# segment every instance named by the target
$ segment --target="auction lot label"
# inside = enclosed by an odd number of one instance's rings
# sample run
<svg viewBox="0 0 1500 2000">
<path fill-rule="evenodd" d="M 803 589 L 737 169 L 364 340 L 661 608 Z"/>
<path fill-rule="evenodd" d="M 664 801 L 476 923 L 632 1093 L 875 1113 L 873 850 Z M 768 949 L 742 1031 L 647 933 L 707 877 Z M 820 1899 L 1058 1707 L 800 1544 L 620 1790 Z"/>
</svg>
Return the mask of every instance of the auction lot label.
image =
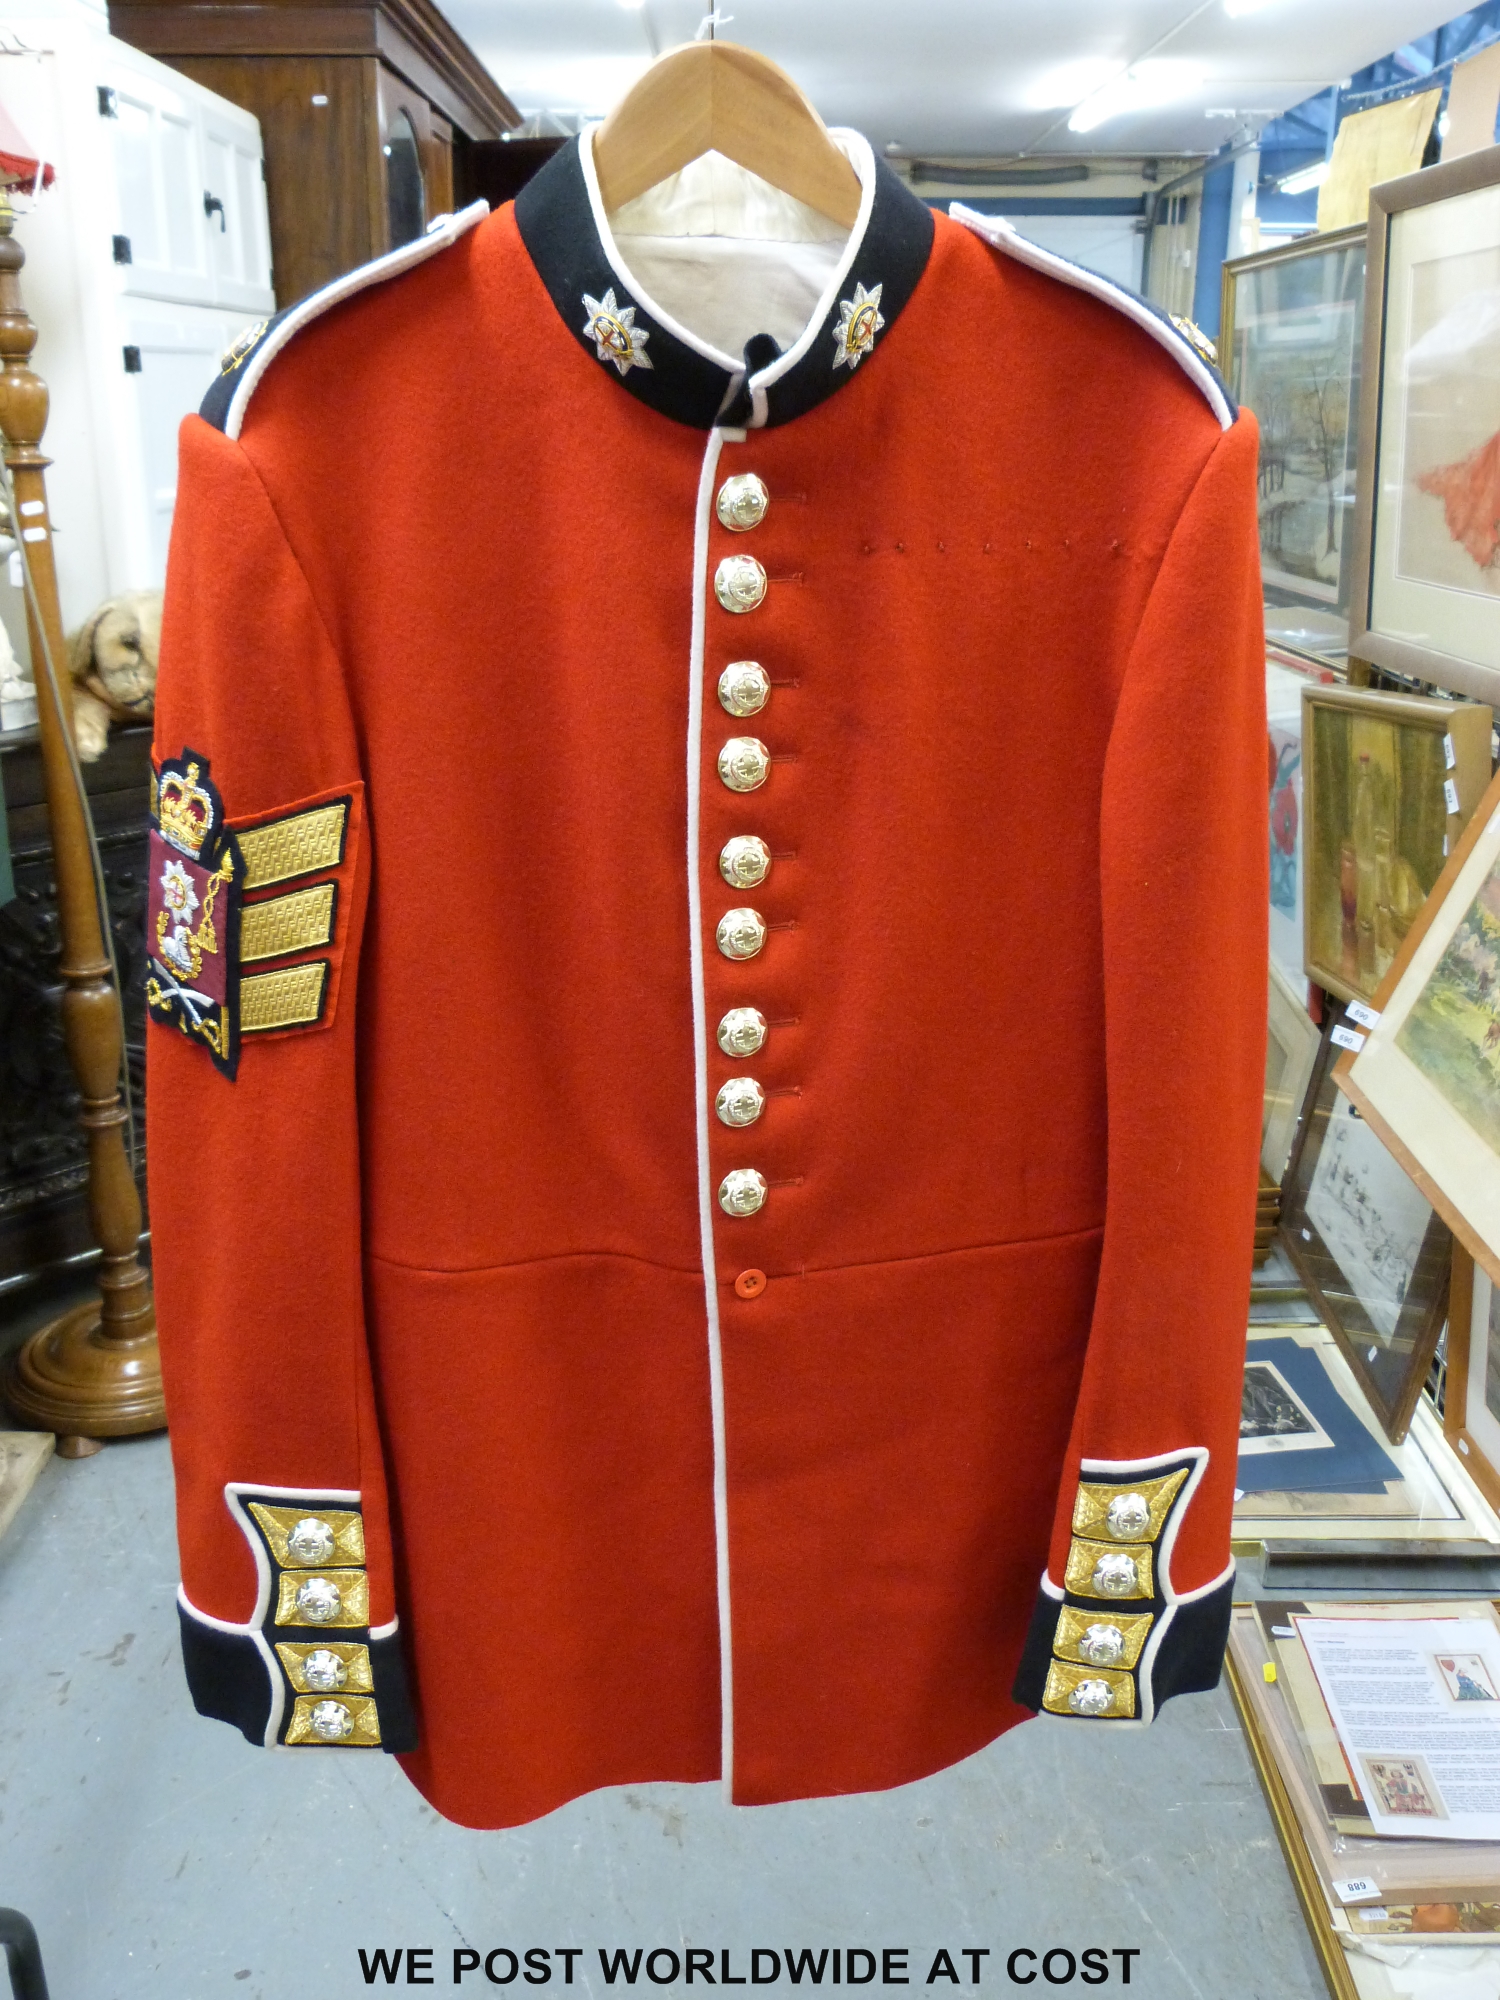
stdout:
<svg viewBox="0 0 1500 2000">
<path fill-rule="evenodd" d="M 577 1984 L 598 1992 L 601 1987 L 757 1986 L 926 1986 L 1129 1985 L 1140 1948 L 1098 1945 L 1074 1947 L 1041 1943 L 1011 1947 L 961 1947 L 922 1951 L 909 1947 L 635 1947 L 474 1947 L 371 1946 L 358 1948 L 359 1967 L 365 1986 L 459 1986 L 476 1992 L 487 1986 Z"/>
</svg>

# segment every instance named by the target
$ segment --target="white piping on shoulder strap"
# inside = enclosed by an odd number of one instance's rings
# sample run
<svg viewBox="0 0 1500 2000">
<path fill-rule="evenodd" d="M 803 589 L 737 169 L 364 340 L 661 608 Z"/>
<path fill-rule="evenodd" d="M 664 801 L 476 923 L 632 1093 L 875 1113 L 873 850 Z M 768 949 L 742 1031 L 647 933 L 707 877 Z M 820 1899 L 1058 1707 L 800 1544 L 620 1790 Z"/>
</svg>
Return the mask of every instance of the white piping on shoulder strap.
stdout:
<svg viewBox="0 0 1500 2000">
<path fill-rule="evenodd" d="M 231 400 L 223 429 L 227 438 L 237 440 L 251 397 L 272 360 L 303 327 L 335 305 L 365 289 L 399 275 L 456 242 L 489 214 L 489 203 L 481 198 L 460 212 L 435 218 L 422 236 L 338 278 L 291 309 L 253 353 Z"/>
<path fill-rule="evenodd" d="M 1206 399 L 1224 430 L 1232 428 L 1237 416 L 1217 378 L 1186 338 L 1134 294 L 1096 273 L 1083 268 L 1025 238 L 1001 218 L 981 214 L 956 201 L 950 205 L 949 216 L 999 250 L 1061 282 L 1099 298 L 1132 319 L 1170 354 Z"/>
</svg>

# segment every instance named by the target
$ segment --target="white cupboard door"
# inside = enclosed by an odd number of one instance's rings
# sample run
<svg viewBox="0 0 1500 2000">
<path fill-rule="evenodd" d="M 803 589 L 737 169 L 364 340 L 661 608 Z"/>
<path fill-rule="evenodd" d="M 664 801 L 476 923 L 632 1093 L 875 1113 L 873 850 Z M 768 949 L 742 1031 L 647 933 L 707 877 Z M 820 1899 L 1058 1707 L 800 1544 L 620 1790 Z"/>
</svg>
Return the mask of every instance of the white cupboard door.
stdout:
<svg viewBox="0 0 1500 2000">
<path fill-rule="evenodd" d="M 185 95 L 155 78 L 113 64 L 104 80 L 110 112 L 104 118 L 116 169 L 117 210 L 115 260 L 121 266 L 122 289 L 131 294 L 206 303 L 212 299 L 214 280 L 209 258 L 202 139 L 196 107 Z"/>
<path fill-rule="evenodd" d="M 164 577 L 169 536 L 177 486 L 178 429 L 184 417 L 196 411 L 219 370 L 220 357 L 242 326 L 233 316 L 209 309 L 178 308 L 144 301 L 122 300 L 121 321 L 129 363 L 128 386 L 134 411 L 134 458 L 141 479 L 137 489 L 144 510 L 137 529 L 137 556 L 132 566 L 145 583 L 159 587 Z"/>
<path fill-rule="evenodd" d="M 268 220 L 258 131 L 246 121 L 234 121 L 206 105 L 201 112 L 205 168 L 205 207 L 210 265 L 214 278 L 216 303 L 266 312 L 273 311 Z"/>
</svg>

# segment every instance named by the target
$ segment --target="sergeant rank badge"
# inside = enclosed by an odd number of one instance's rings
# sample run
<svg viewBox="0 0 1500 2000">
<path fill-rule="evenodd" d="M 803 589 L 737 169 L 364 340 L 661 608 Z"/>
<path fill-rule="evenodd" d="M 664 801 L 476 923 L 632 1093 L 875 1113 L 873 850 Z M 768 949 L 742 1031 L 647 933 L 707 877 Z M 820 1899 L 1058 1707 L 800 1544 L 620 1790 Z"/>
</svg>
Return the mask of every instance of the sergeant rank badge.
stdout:
<svg viewBox="0 0 1500 2000">
<path fill-rule="evenodd" d="M 233 1079 L 239 1055 L 237 992 L 240 903 L 244 869 L 238 846 L 225 823 L 222 800 L 209 777 L 209 759 L 185 748 L 182 757 L 163 763 L 154 783 L 149 859 L 147 1008 L 153 1018 L 203 1045 L 223 1074 Z"/>
</svg>

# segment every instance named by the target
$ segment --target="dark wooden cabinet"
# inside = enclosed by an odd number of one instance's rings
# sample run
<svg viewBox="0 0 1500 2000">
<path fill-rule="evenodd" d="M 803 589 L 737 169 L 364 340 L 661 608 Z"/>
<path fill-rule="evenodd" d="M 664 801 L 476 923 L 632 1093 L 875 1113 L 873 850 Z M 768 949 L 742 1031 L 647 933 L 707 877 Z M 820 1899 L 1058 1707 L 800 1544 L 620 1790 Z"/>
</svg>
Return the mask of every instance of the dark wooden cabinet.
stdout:
<svg viewBox="0 0 1500 2000">
<path fill-rule="evenodd" d="M 0 765 L 16 895 L 0 909 L 0 1323 L 11 1290 L 92 1257 L 94 1243 L 86 1202 L 87 1164 L 78 1088 L 64 1047 L 61 1018 L 60 931 L 50 832 L 35 730 L 0 743 Z M 143 1159 L 145 921 L 150 727 L 141 725 L 112 733 L 105 756 L 83 768 L 102 859 L 112 936 L 124 995 L 126 1057 L 132 1081 L 139 1142 Z"/>
<path fill-rule="evenodd" d="M 110 31 L 256 115 L 263 134 L 276 303 L 282 307 L 420 233 L 427 220 L 454 207 L 455 148 L 496 139 L 519 123 L 519 115 L 482 63 L 428 0 L 163 0 L 113 0 Z"/>
</svg>

